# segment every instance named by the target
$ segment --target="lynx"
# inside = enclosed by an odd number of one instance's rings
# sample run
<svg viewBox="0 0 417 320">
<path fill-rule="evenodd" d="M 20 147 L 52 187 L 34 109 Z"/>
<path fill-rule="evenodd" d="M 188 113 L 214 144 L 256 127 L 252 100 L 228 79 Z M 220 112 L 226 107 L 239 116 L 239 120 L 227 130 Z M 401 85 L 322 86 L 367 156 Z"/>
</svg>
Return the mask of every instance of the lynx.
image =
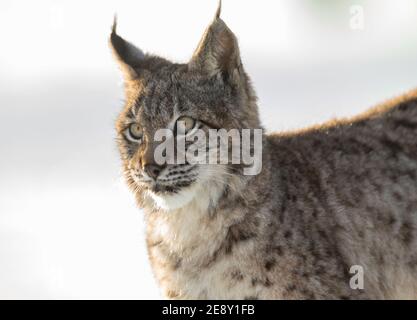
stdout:
<svg viewBox="0 0 417 320">
<path fill-rule="evenodd" d="M 160 142 L 155 141 L 154 136 L 158 129 L 172 128 L 175 136 L 179 121 L 183 123 L 182 135 L 197 128 L 206 132 L 212 128 L 237 129 L 261 129 L 255 92 L 241 61 L 237 39 L 221 18 L 219 9 L 189 62 L 181 64 L 171 62 L 157 56 L 146 54 L 117 34 L 115 21 L 109 42 L 124 75 L 126 102 L 116 125 L 125 178 L 145 216 L 148 254 L 155 276 L 166 299 L 409 299 L 417 296 L 417 92 L 412 92 L 375 108 L 355 118 L 335 121 L 296 132 L 262 134 L 262 171 L 255 175 L 243 175 L 244 165 L 229 163 L 224 164 L 156 163 L 154 153 Z M 362 277 L 360 286 L 352 285 L 352 277 Z M 352 269 L 363 270 L 362 274 L 351 273 Z"/>
</svg>

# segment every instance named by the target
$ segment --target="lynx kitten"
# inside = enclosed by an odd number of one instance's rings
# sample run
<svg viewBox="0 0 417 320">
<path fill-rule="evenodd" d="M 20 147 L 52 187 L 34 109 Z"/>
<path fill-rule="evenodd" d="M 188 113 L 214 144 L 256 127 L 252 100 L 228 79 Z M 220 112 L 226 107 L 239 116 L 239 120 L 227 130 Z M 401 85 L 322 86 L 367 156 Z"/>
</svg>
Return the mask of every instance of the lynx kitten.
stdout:
<svg viewBox="0 0 417 320">
<path fill-rule="evenodd" d="M 153 137 L 158 129 L 173 128 L 175 135 L 180 119 L 184 125 L 183 135 L 197 128 L 205 132 L 212 128 L 237 129 L 261 129 L 255 93 L 242 64 L 236 37 L 220 18 L 220 10 L 208 28 L 190 61 L 184 64 L 176 64 L 159 57 L 146 54 L 117 35 L 115 22 L 110 42 L 125 77 L 126 89 L 126 104 L 117 122 L 118 140 L 126 179 L 145 215 L 147 226 L 147 246 L 154 273 L 165 297 L 172 299 L 385 299 L 416 298 L 417 291 L 417 93 L 411 93 L 353 119 L 333 122 L 295 133 L 271 134 L 262 136 L 262 171 L 256 175 L 244 175 L 240 164 L 196 164 L 186 163 L 161 165 L 155 161 L 154 153 L 159 144 Z M 363 287 L 352 286 L 352 276 L 362 276 Z M 352 266 L 359 266 L 360 275 L 350 273 Z"/>
</svg>

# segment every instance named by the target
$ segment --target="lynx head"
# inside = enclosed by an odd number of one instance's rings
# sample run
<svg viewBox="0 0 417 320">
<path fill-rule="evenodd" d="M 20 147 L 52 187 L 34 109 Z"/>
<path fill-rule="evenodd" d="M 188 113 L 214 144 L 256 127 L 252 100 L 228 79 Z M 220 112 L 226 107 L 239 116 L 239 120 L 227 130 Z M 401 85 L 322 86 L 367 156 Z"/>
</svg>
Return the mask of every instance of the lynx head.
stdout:
<svg viewBox="0 0 417 320">
<path fill-rule="evenodd" d="M 146 54 L 116 34 L 116 22 L 113 27 L 110 43 L 117 61 L 124 75 L 125 85 L 126 104 L 117 121 L 118 140 L 126 179 L 138 198 L 140 205 L 145 206 L 151 201 L 163 208 L 172 209 L 182 207 L 197 196 L 199 191 L 208 192 L 211 186 L 217 186 L 219 193 L 227 184 L 230 177 L 240 173 L 233 164 L 211 164 L 171 163 L 162 165 L 155 160 L 155 152 L 162 142 L 156 142 L 155 135 L 159 129 L 171 129 L 174 137 L 178 135 L 187 136 L 198 130 L 206 133 L 211 129 L 227 129 L 260 128 L 256 100 L 248 78 L 242 66 L 237 40 L 234 34 L 220 18 L 219 11 L 214 20 L 205 33 L 190 61 L 184 64 L 173 63 L 157 56 Z"/>
</svg>

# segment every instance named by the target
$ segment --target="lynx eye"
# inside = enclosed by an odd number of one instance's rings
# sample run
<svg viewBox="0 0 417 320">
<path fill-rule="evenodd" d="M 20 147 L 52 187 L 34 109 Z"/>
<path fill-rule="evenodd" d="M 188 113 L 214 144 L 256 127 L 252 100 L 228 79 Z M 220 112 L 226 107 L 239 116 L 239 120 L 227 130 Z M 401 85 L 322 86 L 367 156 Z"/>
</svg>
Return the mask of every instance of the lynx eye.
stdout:
<svg viewBox="0 0 417 320">
<path fill-rule="evenodd" d="M 127 128 L 126 133 L 127 139 L 133 142 L 140 142 L 143 136 L 143 132 L 140 126 L 136 123 L 133 123 Z"/>
<path fill-rule="evenodd" d="M 184 116 L 178 119 L 176 123 L 176 130 L 177 134 L 185 135 L 191 132 L 196 126 L 196 120 L 190 117 Z"/>
</svg>

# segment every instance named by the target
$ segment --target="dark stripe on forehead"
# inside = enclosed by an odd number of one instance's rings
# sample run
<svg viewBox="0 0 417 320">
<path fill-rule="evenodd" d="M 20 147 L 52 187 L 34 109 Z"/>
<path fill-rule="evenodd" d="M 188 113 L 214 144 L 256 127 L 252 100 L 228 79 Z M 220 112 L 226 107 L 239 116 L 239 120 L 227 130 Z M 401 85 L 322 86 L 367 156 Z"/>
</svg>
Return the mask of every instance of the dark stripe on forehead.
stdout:
<svg viewBox="0 0 417 320">
<path fill-rule="evenodd" d="M 173 113 L 174 106 L 175 94 L 172 89 L 173 85 L 171 81 L 167 82 L 163 81 L 154 81 L 149 84 L 146 91 L 144 95 L 145 96 L 142 104 L 145 109 L 144 112 L 144 116 L 150 121 L 166 122 L 167 118 L 172 117 Z"/>
<path fill-rule="evenodd" d="M 156 86 L 155 82 L 150 82 L 147 87 L 146 90 L 143 95 L 143 105 L 145 108 L 152 105 L 155 94 Z"/>
<path fill-rule="evenodd" d="M 132 119 L 134 119 L 136 120 L 138 114 L 141 107 L 143 106 L 146 95 L 142 94 L 137 98 L 134 105 L 131 109 Z"/>
<path fill-rule="evenodd" d="M 137 105 L 135 104 L 134 106 L 130 108 L 127 114 L 128 123 L 129 122 L 135 120 L 135 114 L 137 114 Z"/>
</svg>

